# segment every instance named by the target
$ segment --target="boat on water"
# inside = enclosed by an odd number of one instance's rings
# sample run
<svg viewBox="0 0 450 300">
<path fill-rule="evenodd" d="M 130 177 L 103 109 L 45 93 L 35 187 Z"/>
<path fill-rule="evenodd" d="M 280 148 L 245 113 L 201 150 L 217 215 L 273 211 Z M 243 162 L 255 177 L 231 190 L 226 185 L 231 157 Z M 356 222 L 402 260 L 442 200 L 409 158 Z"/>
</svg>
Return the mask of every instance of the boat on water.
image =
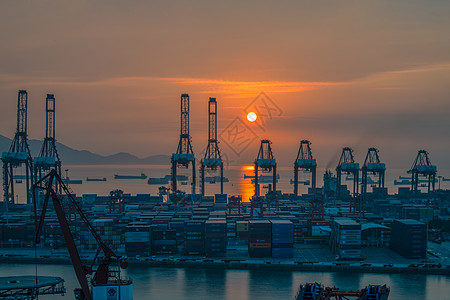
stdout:
<svg viewBox="0 0 450 300">
<path fill-rule="evenodd" d="M 298 184 L 309 185 L 310 185 L 310 180 L 306 180 L 302 181 L 300 180 L 299 179 Z M 294 180 L 292 179 L 290 179 L 290 184 L 294 184 Z"/>
<path fill-rule="evenodd" d="M 165 177 L 158 178 L 154 178 L 150 177 L 147 182 L 147 183 L 151 185 L 162 184 L 169 184 L 169 183 L 171 179 L 171 175 L 165 175 Z M 177 181 L 188 181 L 188 177 L 184 175 L 177 175 Z"/>
<path fill-rule="evenodd" d="M 100 178 L 87 177 L 86 180 L 87 181 L 106 181 L 106 177 Z"/>
<path fill-rule="evenodd" d="M 210 177 L 205 177 L 205 182 L 211 183 L 220 182 L 221 177 L 219 176 L 208 176 Z M 224 177 L 223 180 L 223 182 L 229 182 L 229 179 L 226 177 Z"/>
<path fill-rule="evenodd" d="M 273 178 L 270 176 L 266 176 L 261 178 L 259 178 L 258 183 L 271 183 L 273 182 Z M 253 179 L 255 178 L 251 179 L 251 183 L 253 184 L 255 183 L 255 179 Z M 278 179 L 276 179 L 276 182 L 278 182 Z"/>
<path fill-rule="evenodd" d="M 153 185 L 160 184 L 167 184 L 169 183 L 169 179 L 163 178 L 149 178 L 147 182 L 147 184 Z"/>
<path fill-rule="evenodd" d="M 148 176 L 143 173 L 139 174 L 141 175 L 124 175 L 114 174 L 114 179 L 146 179 L 147 177 Z"/>
<path fill-rule="evenodd" d="M 347 291 L 341 290 L 336 287 L 325 287 L 321 284 L 316 282 L 314 283 L 307 283 L 300 285 L 297 293 L 294 300 L 314 300 L 337 299 L 344 299 L 367 300 L 387 300 L 390 292 L 390 288 L 385 285 L 369 285 L 362 289 L 354 291 Z"/>
<path fill-rule="evenodd" d="M 75 179 L 71 179 L 68 177 L 66 178 L 64 178 L 63 181 L 65 184 L 82 184 L 82 180 L 80 179 L 81 180 Z"/>
<path fill-rule="evenodd" d="M 259 179 L 262 180 L 260 179 L 268 178 L 272 179 L 272 175 L 259 175 Z M 255 177 L 254 175 L 250 175 L 244 174 L 244 179 L 254 179 Z M 276 177 L 278 179 L 280 179 L 280 174 L 277 174 Z"/>
</svg>

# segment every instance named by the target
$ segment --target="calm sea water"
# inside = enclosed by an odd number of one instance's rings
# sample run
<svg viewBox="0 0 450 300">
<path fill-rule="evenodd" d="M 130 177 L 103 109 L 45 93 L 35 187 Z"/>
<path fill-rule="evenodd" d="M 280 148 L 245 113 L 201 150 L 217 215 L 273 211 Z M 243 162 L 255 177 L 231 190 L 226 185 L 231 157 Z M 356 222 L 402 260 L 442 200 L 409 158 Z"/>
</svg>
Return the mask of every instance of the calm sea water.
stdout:
<svg viewBox="0 0 450 300">
<path fill-rule="evenodd" d="M 129 266 L 128 275 L 134 280 L 134 299 L 150 299 L 169 300 L 190 299 L 194 300 L 205 299 L 249 300 L 258 299 L 274 299 L 281 300 L 293 298 L 300 283 L 317 281 L 325 285 L 338 287 L 342 290 L 353 290 L 361 288 L 369 284 L 386 284 L 391 287 L 390 300 L 407 299 L 450 299 L 450 277 L 446 276 L 403 274 L 390 274 L 392 275 L 347 273 L 274 271 L 262 270 L 236 270 L 181 268 L 156 268 Z M 65 279 L 65 285 L 68 292 L 65 298 L 73 300 L 73 289 L 78 286 L 72 266 L 68 265 L 38 265 L 38 274 L 42 276 L 59 276 Z M 0 268 L 0 276 L 27 275 L 35 275 L 35 265 L 3 264 Z M 39 299 L 65 299 L 60 296 L 43 296 Z"/>
<path fill-rule="evenodd" d="M 147 180 L 137 179 L 114 179 L 114 174 L 129 175 L 137 175 L 144 173 L 149 177 L 154 177 L 158 178 L 170 174 L 170 165 L 65 165 L 63 168 L 63 177 L 67 175 L 72 179 L 80 179 L 84 182 L 80 185 L 70 185 L 73 192 L 78 195 L 90 193 L 90 194 L 107 195 L 114 189 L 122 189 L 125 193 L 138 194 L 148 194 L 157 195 L 159 185 L 148 185 Z M 242 195 L 244 202 L 254 195 L 254 187 L 251 183 L 251 179 L 244 179 L 244 174 L 253 175 L 253 169 L 251 165 L 245 166 L 228 166 L 224 171 L 224 176 L 228 178 L 229 182 L 224 184 L 224 193 L 231 195 Z M 293 185 L 289 183 L 293 176 L 293 167 L 279 167 L 277 171 L 280 177 L 276 188 L 286 193 L 293 193 Z M 406 176 L 405 170 L 389 170 L 386 175 L 386 187 L 388 187 L 390 193 L 396 193 L 399 186 L 394 186 L 394 179 L 398 179 L 399 175 Z M 25 181 L 15 184 L 15 190 L 19 203 L 25 203 Z M 213 195 L 220 192 L 220 183 L 211 184 L 206 183 L 206 195 Z M 319 168 L 317 172 L 317 186 L 322 187 L 324 170 Z M 187 169 L 179 168 L 177 172 L 180 175 L 185 175 L 190 177 L 192 173 L 191 169 Z M 91 182 L 85 181 L 87 177 L 101 178 L 106 177 L 106 182 Z M 310 179 L 310 174 L 301 172 L 299 175 L 299 181 L 305 181 Z M 190 193 L 190 185 L 183 185 L 179 184 L 178 188 Z M 299 185 L 299 193 L 307 193 L 308 186 L 304 185 Z M 441 182 L 441 188 L 450 188 L 450 182 Z M 262 194 L 267 191 L 266 184 L 261 184 Z M 352 181 L 345 181 L 345 176 L 343 176 L 343 183 L 347 183 L 350 189 Z M 212 176 L 219 175 L 218 171 L 217 173 L 207 173 L 206 176 Z M 25 174 L 20 168 L 16 172 L 16 174 Z M 198 183 L 196 189 L 199 194 L 199 187 Z M 198 173 L 197 174 L 197 183 L 199 182 Z"/>
</svg>

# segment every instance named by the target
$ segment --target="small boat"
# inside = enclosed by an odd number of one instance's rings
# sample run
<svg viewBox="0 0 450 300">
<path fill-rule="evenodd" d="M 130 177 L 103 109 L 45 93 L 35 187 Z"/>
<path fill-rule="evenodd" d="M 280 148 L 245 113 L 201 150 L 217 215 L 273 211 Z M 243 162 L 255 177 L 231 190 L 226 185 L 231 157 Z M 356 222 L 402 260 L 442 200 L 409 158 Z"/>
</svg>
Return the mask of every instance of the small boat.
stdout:
<svg viewBox="0 0 450 300">
<path fill-rule="evenodd" d="M 104 177 L 105 178 L 94 178 L 90 177 L 92 178 L 87 177 L 86 180 L 87 181 L 105 181 L 108 180 Z"/>
<path fill-rule="evenodd" d="M 273 182 L 273 178 L 271 177 L 263 177 L 259 179 L 258 182 L 259 183 L 271 183 Z M 251 179 L 251 183 L 253 184 L 255 183 L 255 179 Z M 278 179 L 276 179 L 276 182 L 278 182 Z"/>
<path fill-rule="evenodd" d="M 165 177 L 163 178 L 149 178 L 147 182 L 147 183 L 151 185 L 155 185 L 158 184 L 158 185 L 163 184 L 167 184 L 169 183 L 169 179 L 166 179 Z"/>
<path fill-rule="evenodd" d="M 147 183 L 151 185 L 160 184 L 169 184 L 169 183 L 171 180 L 171 175 L 165 175 L 165 177 L 159 178 L 154 178 L 150 177 L 147 182 Z M 177 181 L 187 181 L 188 179 L 188 177 L 184 175 L 177 175 Z"/>
<path fill-rule="evenodd" d="M 403 180 L 394 180 L 394 185 L 411 185 L 412 183 L 411 181 L 406 179 L 401 179 Z"/>
<path fill-rule="evenodd" d="M 64 178 L 63 181 L 66 184 L 82 184 L 82 180 L 71 179 L 67 177 L 68 178 Z"/>
<path fill-rule="evenodd" d="M 114 179 L 146 179 L 147 177 L 148 176 L 143 173 L 139 174 L 141 175 L 122 175 L 114 174 Z"/>
<path fill-rule="evenodd" d="M 218 182 L 220 182 L 221 178 L 220 176 L 213 176 L 209 177 L 205 177 L 205 182 L 213 183 Z M 223 182 L 229 182 L 229 179 L 227 177 L 223 177 Z"/>
<path fill-rule="evenodd" d="M 268 178 L 272 179 L 272 175 L 259 175 L 259 179 L 262 180 L 260 179 Z M 254 175 L 250 175 L 244 174 L 244 179 L 254 179 L 255 177 Z M 280 174 L 277 174 L 276 177 L 278 179 L 280 179 Z"/>
<path fill-rule="evenodd" d="M 298 184 L 309 185 L 310 185 L 310 180 L 306 180 L 302 181 L 300 180 L 299 179 Z M 290 179 L 290 184 L 294 184 L 294 180 L 292 179 Z"/>
</svg>

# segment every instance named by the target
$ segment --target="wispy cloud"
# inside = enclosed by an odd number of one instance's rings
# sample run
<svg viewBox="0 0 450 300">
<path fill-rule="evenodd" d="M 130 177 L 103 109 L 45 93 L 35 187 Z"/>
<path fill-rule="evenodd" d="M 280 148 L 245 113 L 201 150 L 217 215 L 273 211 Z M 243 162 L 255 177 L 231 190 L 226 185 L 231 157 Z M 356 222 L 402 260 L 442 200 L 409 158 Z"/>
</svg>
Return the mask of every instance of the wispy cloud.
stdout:
<svg viewBox="0 0 450 300">
<path fill-rule="evenodd" d="M 376 72 L 362 77 L 347 81 L 245 81 L 221 79 L 186 77 L 170 77 L 138 76 L 116 77 L 94 80 L 79 80 L 71 78 L 57 77 L 39 77 L 23 76 L 12 74 L 0 74 L 0 86 L 7 87 L 11 87 L 19 85 L 26 86 L 58 86 L 81 87 L 91 87 L 96 86 L 103 87 L 107 86 L 126 87 L 137 87 L 150 85 L 150 83 L 163 82 L 179 86 L 190 86 L 197 87 L 200 93 L 209 94 L 218 93 L 236 96 L 259 93 L 261 91 L 265 91 L 272 94 L 281 93 L 293 93 L 332 87 L 347 86 L 376 83 L 395 76 L 401 76 L 416 73 L 434 72 L 444 70 L 450 70 L 450 63 L 444 62 L 445 63 L 416 66 L 399 70 L 392 70 L 380 72 Z M 403 89 L 403 87 L 393 86 L 377 86 L 376 89 L 383 89 L 388 90 Z"/>
<path fill-rule="evenodd" d="M 14 85 L 21 83 L 31 86 L 109 86 L 133 87 L 145 85 L 152 82 L 165 82 L 176 85 L 191 86 L 195 86 L 199 87 L 201 93 L 209 94 L 219 92 L 225 94 L 253 94 L 263 90 L 272 93 L 291 93 L 326 87 L 343 85 L 348 83 L 342 82 L 306 82 L 292 81 L 239 81 L 216 79 L 200 78 L 178 77 L 149 77 L 145 76 L 139 77 L 135 76 L 127 77 L 117 77 L 98 80 L 85 81 L 81 81 L 65 78 L 43 78 L 23 77 L 15 75 L 0 74 L 0 81 L 5 85 Z"/>
</svg>

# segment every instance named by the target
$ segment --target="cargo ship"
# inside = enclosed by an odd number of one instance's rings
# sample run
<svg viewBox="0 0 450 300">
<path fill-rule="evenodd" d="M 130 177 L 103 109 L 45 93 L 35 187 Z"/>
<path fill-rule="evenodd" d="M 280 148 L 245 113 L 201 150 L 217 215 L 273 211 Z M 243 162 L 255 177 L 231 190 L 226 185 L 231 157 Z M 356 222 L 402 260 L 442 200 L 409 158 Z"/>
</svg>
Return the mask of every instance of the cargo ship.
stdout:
<svg viewBox="0 0 450 300">
<path fill-rule="evenodd" d="M 104 177 L 105 178 L 94 178 L 90 177 L 92 178 L 87 177 L 86 180 L 87 181 L 105 181 L 108 180 Z"/>
<path fill-rule="evenodd" d="M 72 179 L 71 180 L 68 176 L 67 178 L 63 179 L 63 182 L 66 184 L 82 184 L 82 180 Z"/>
<path fill-rule="evenodd" d="M 309 185 L 310 185 L 310 180 L 307 180 L 301 181 L 299 179 L 298 184 Z M 290 179 L 290 184 L 294 184 L 294 180 L 292 179 Z"/>
<path fill-rule="evenodd" d="M 272 175 L 259 175 L 259 180 L 270 179 L 272 179 Z M 250 175 L 244 174 L 244 179 L 254 179 L 255 177 L 254 175 Z M 276 176 L 277 179 L 280 179 L 280 175 L 278 173 Z"/>
<path fill-rule="evenodd" d="M 122 175 L 114 174 L 114 179 L 146 179 L 147 177 L 148 176 L 143 173 L 139 174 L 141 175 Z"/>
<path fill-rule="evenodd" d="M 273 179 L 271 176 L 263 176 L 265 177 L 260 177 L 259 182 L 260 183 L 272 183 Z M 251 179 L 251 183 L 253 184 L 255 183 L 255 179 L 253 179 L 255 178 Z M 277 184 L 278 183 L 278 179 L 276 179 Z"/>
<path fill-rule="evenodd" d="M 154 178 L 150 177 L 147 182 L 147 183 L 151 185 L 158 184 L 167 184 L 169 183 L 171 179 L 171 175 L 165 175 L 165 177 L 159 178 Z M 188 177 L 184 175 L 177 175 L 177 181 L 187 181 L 188 179 Z"/>
<path fill-rule="evenodd" d="M 220 182 L 221 178 L 220 176 L 212 176 L 210 177 L 205 177 L 205 182 L 211 183 Z M 229 182 L 229 179 L 227 177 L 223 177 L 223 182 Z"/>
</svg>

